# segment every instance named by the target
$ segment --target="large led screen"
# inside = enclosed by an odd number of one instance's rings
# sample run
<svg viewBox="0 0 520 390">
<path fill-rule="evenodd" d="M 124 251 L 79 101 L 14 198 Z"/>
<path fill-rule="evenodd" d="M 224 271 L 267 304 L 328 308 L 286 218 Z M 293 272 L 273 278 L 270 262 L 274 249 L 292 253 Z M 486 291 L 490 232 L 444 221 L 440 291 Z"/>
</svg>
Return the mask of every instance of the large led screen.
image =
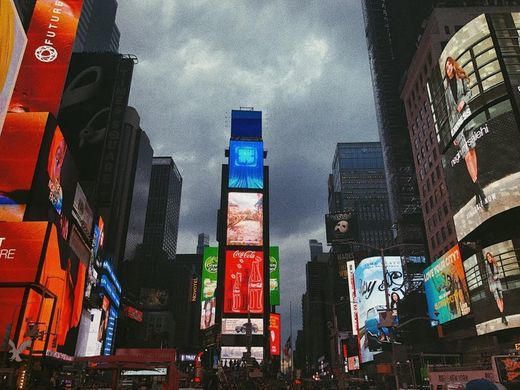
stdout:
<svg viewBox="0 0 520 390">
<path fill-rule="evenodd" d="M 227 363 L 231 360 L 242 360 L 245 352 L 247 352 L 247 348 L 244 346 L 222 346 L 221 349 L 221 355 L 220 357 L 222 361 Z M 251 349 L 251 357 L 255 358 L 258 363 L 263 361 L 263 347 L 252 346 Z"/>
<path fill-rule="evenodd" d="M 56 116 L 58 111 L 76 32 L 83 1 L 79 0 L 36 0 L 27 35 L 27 45 L 20 69 L 18 78 L 11 101 L 10 111 L 41 112 L 49 112 Z"/>
<path fill-rule="evenodd" d="M 353 335 L 357 335 L 359 326 L 358 321 L 358 302 L 355 281 L 355 261 L 347 261 L 347 275 L 348 285 L 350 304 L 351 315 L 352 333 Z"/>
<path fill-rule="evenodd" d="M 424 285 L 428 307 L 428 313 L 429 317 L 432 321 L 432 325 L 442 324 L 470 313 L 470 303 L 468 289 L 460 251 L 458 245 L 456 245 L 428 267 L 424 271 Z"/>
<path fill-rule="evenodd" d="M 222 318 L 222 327 L 221 332 L 222 334 L 237 335 L 246 335 L 247 332 L 248 320 L 247 318 Z M 251 334 L 263 336 L 264 327 L 263 326 L 263 318 L 251 318 Z"/>
<path fill-rule="evenodd" d="M 280 305 L 280 264 L 279 247 L 275 246 L 276 247 L 270 247 L 269 260 L 269 271 L 270 277 L 269 281 L 270 293 L 270 306 Z"/>
<path fill-rule="evenodd" d="M 35 174 L 36 166 L 48 120 L 48 113 L 37 113 L 17 114 L 9 113 L 6 118 L 3 131 L 0 137 L 0 180 L 0 221 L 18 222 L 23 220 L 33 181 Z"/>
<path fill-rule="evenodd" d="M 427 86 L 446 179 L 450 203 L 454 212 L 454 220 L 457 237 L 459 241 L 493 216 L 520 205 L 520 150 L 519 127 L 512 111 L 512 97 L 508 92 L 505 80 L 509 78 L 515 90 L 519 85 L 520 80 L 515 81 L 514 76 L 500 66 L 498 55 L 501 51 L 509 57 L 507 63 L 515 69 L 514 64 L 520 64 L 520 50 L 511 50 L 511 44 L 518 45 L 518 41 L 510 38 L 499 40 L 499 45 L 495 46 L 491 37 L 491 31 L 495 26 L 489 26 L 485 15 L 480 15 L 460 29 L 446 45 L 439 59 L 439 69 L 432 74 Z M 515 28 L 511 14 L 504 14 L 499 24 Z"/>
<path fill-rule="evenodd" d="M 326 231 L 327 243 L 339 243 L 351 240 L 356 240 L 358 233 L 357 218 L 352 210 L 348 210 L 343 212 L 332 214 L 327 214 L 325 217 Z"/>
<path fill-rule="evenodd" d="M 54 225 L 44 222 L 0 222 L 0 240 L 2 244 L 0 252 L 9 257 L 8 261 L 0 259 L 0 282 L 36 283 L 51 294 L 43 296 L 39 290 L 33 288 L 29 291 L 28 300 L 20 306 L 21 300 L 17 303 L 21 309 L 19 313 L 21 320 L 13 324 L 12 312 L 4 319 L 0 314 L 1 322 L 10 322 L 14 328 L 18 323 L 23 327 L 32 322 L 39 322 L 39 329 L 47 333 L 48 341 L 48 349 L 68 354 L 74 354 L 77 332 L 81 316 L 86 274 L 86 265 L 65 251 L 58 244 L 59 239 Z M 33 347 L 33 353 L 42 354 L 46 340 L 39 340 Z M 19 338 L 12 341 L 17 345 L 24 341 L 25 327 L 19 334 Z"/>
<path fill-rule="evenodd" d="M 87 199 L 79 183 L 78 183 L 76 187 L 76 191 L 74 197 L 73 207 L 72 214 L 84 235 L 88 240 L 91 236 L 92 229 L 93 223 L 93 212 Z"/>
<path fill-rule="evenodd" d="M 231 117 L 231 137 L 234 139 L 262 139 L 262 111 L 256 111 L 232 110 Z"/>
<path fill-rule="evenodd" d="M 263 313 L 263 294 L 264 290 L 263 279 L 263 251 L 236 251 L 226 250 L 225 275 L 224 308 L 224 313 L 235 313 L 239 314 L 256 313 Z"/>
<path fill-rule="evenodd" d="M 515 239 L 494 244 L 483 248 L 463 262 L 466 275 L 470 298 L 473 305 L 478 308 L 473 314 L 478 335 L 520 327 L 520 262 L 519 258 L 520 239 Z"/>
<path fill-rule="evenodd" d="M 263 246 L 263 193 L 248 193 L 230 192 L 228 196 L 227 235 L 227 245 L 254 246 Z"/>
<path fill-rule="evenodd" d="M 215 293 L 217 286 L 218 260 L 218 247 L 205 247 L 203 255 L 202 269 L 201 306 L 201 318 L 200 329 L 207 329 L 215 324 L 216 300 Z"/>
<path fill-rule="evenodd" d="M 2 129 L 5 117 L 22 60 L 27 41 L 23 26 L 20 20 L 16 9 L 13 0 L 2 0 L 0 7 L 2 11 L 0 14 L 0 49 L 2 61 L 0 61 L 0 134 L 2 133 Z"/>
<path fill-rule="evenodd" d="M 399 303 L 405 292 L 401 257 L 390 256 L 384 258 L 387 273 L 386 278 L 388 282 L 389 308 L 386 304 L 382 257 L 370 257 L 361 261 L 355 270 L 355 288 L 357 293 L 358 307 L 358 334 L 361 362 L 365 363 L 374 359 L 374 354 L 382 350 L 381 341 L 390 341 L 391 336 L 391 328 L 383 326 L 380 321 L 380 315 L 391 309 L 394 324 L 398 325 L 398 309 Z"/>
<path fill-rule="evenodd" d="M 258 142 L 236 141 L 231 140 L 229 154 L 229 188 L 263 189 L 263 142 Z"/>
</svg>

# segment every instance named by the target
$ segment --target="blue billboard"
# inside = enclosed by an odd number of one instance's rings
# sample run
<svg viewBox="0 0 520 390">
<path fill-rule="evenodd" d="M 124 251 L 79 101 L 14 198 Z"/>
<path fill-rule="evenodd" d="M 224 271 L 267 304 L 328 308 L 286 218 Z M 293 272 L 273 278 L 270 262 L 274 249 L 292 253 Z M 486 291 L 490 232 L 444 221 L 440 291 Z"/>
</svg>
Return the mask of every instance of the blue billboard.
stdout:
<svg viewBox="0 0 520 390">
<path fill-rule="evenodd" d="M 470 313 L 469 294 L 460 252 L 457 244 L 437 260 L 424 270 L 424 285 L 428 307 L 428 313 L 431 320 L 431 325 L 434 326 L 447 322 Z"/>
<path fill-rule="evenodd" d="M 263 189 L 263 142 L 232 141 L 230 141 L 229 166 L 229 188 Z"/>
<path fill-rule="evenodd" d="M 231 138 L 236 139 L 240 139 L 244 138 L 251 139 L 262 139 L 262 111 L 238 110 L 232 110 L 231 121 Z"/>
</svg>

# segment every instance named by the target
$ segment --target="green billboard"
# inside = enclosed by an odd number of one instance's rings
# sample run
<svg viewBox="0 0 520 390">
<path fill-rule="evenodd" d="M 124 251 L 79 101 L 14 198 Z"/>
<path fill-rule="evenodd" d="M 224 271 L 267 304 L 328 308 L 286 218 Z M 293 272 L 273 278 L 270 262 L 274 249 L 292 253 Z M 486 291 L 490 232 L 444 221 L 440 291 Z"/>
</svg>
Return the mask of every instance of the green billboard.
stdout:
<svg viewBox="0 0 520 390">
<path fill-rule="evenodd" d="M 280 264 L 279 249 L 278 245 L 273 247 L 270 247 L 269 254 L 270 284 L 270 305 L 280 305 Z"/>
<path fill-rule="evenodd" d="M 218 247 L 205 247 L 204 249 L 202 265 L 202 276 L 201 299 L 201 318 L 200 329 L 207 329 L 215 324 L 215 320 L 216 302 L 215 293 L 217 285 L 218 255 Z"/>
</svg>

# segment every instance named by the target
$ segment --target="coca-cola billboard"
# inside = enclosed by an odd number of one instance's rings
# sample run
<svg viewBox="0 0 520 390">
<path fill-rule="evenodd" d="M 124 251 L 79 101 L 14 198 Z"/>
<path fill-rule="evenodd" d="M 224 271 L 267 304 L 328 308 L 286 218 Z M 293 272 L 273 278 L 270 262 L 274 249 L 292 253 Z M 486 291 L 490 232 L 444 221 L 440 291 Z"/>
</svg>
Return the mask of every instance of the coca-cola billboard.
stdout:
<svg viewBox="0 0 520 390">
<path fill-rule="evenodd" d="M 241 314 L 252 313 L 263 313 L 263 294 L 264 290 L 263 263 L 263 251 L 253 251 L 227 250 L 226 254 L 224 304 L 224 312 Z"/>
</svg>

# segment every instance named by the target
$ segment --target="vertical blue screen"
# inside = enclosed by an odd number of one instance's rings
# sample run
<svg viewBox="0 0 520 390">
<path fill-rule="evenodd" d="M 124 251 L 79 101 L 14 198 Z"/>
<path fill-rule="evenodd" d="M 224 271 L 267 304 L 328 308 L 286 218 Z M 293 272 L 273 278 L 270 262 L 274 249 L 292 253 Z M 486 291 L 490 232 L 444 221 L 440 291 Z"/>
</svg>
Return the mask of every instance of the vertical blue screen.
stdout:
<svg viewBox="0 0 520 390">
<path fill-rule="evenodd" d="M 262 111 L 252 111 L 232 110 L 231 123 L 231 138 L 251 138 L 262 139 Z"/>
<path fill-rule="evenodd" d="M 258 142 L 236 141 L 230 140 L 229 167 L 229 187 L 234 188 L 263 189 L 263 142 Z"/>
</svg>

